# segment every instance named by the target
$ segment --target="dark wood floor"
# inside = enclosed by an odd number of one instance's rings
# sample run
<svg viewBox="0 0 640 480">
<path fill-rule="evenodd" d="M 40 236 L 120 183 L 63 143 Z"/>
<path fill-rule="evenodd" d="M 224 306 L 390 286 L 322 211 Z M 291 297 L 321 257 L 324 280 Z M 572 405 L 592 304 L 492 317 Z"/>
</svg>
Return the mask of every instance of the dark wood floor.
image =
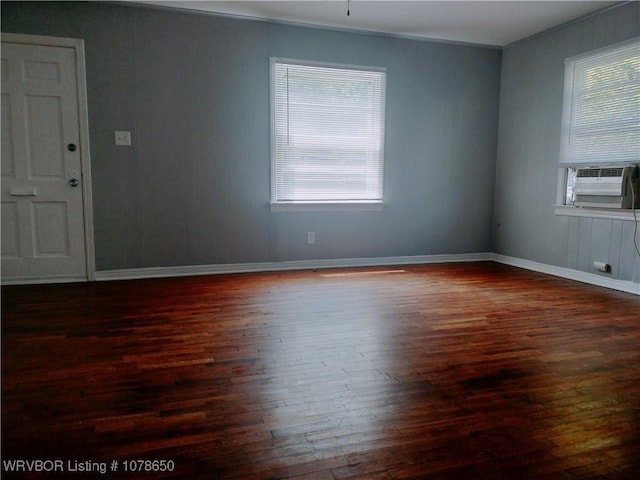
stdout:
<svg viewBox="0 0 640 480">
<path fill-rule="evenodd" d="M 79 472 L 69 473 L 69 462 L 108 462 L 107 474 L 93 471 L 87 478 L 317 479 L 548 478 L 639 478 L 640 470 L 640 297 L 491 263 L 471 263 L 374 269 L 254 274 L 44 286 L 2 287 L 2 460 L 63 459 L 65 478 L 83 478 Z M 123 460 L 173 460 L 174 472 L 123 473 Z M 9 474 L 3 464 L 3 478 L 44 478 L 48 475 Z M 118 472 L 111 472 L 111 461 L 118 460 Z"/>
</svg>

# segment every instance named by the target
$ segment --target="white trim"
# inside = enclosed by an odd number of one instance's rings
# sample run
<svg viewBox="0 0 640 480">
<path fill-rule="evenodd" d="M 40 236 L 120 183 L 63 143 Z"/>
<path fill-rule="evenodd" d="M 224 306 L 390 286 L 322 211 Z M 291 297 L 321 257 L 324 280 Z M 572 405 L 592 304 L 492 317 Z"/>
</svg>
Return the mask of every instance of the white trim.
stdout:
<svg viewBox="0 0 640 480">
<path fill-rule="evenodd" d="M 189 276 L 298 270 L 315 270 L 319 269 L 422 264 L 491 261 L 593 285 L 625 292 L 640 296 L 640 284 L 629 281 L 618 280 L 576 270 L 488 252 L 481 253 L 424 255 L 417 256 L 308 260 L 255 263 L 229 264 L 171 267 L 157 267 L 103 271 L 96 272 L 96 280 L 101 281 L 180 277 Z M 25 279 L 13 279 L 9 285 L 84 281 L 84 279 L 74 278 Z"/>
<path fill-rule="evenodd" d="M 101 271 L 96 272 L 97 281 L 189 276 L 277 271 L 300 270 L 314 270 L 319 269 L 400 265 L 485 261 L 490 261 L 492 254 L 488 252 L 481 253 L 459 254 L 450 254 L 368 258 L 332 259 L 307 260 L 255 263 L 229 264 L 171 267 L 158 267 Z"/>
<path fill-rule="evenodd" d="M 93 223 L 92 188 L 89 126 L 88 117 L 88 105 L 86 77 L 84 40 L 77 40 L 78 43 L 76 47 L 77 83 L 80 134 L 81 142 L 81 152 L 83 199 L 84 205 L 85 237 L 85 248 L 87 275 L 88 281 L 94 281 L 96 272 Z"/>
<path fill-rule="evenodd" d="M 634 211 L 629 209 L 621 209 L 617 210 L 607 209 L 594 209 L 577 207 L 565 205 L 554 205 L 554 211 L 556 215 L 583 217 L 597 218 L 614 220 L 629 221 L 633 222 L 638 220 L 640 220 L 640 212 L 636 212 L 637 220 L 634 217 Z"/>
<path fill-rule="evenodd" d="M 337 63 L 307 60 L 296 59 L 284 57 L 271 57 L 272 67 L 277 63 L 281 63 L 293 65 L 304 66 L 327 68 L 349 70 L 367 71 L 384 73 L 388 72 L 386 67 L 370 66 L 351 64 Z"/>
<path fill-rule="evenodd" d="M 22 283 L 44 283 L 86 281 L 94 281 L 96 276 L 93 221 L 92 190 L 88 110 L 84 41 L 83 39 L 7 33 L 2 33 L 1 37 L 2 41 L 32 45 L 38 45 L 73 48 L 76 56 L 76 85 L 80 142 L 80 156 L 82 175 L 83 208 L 84 220 L 85 246 L 86 278 L 78 279 L 61 276 L 51 277 L 44 277 L 40 279 L 9 279 L 7 283 L 3 279 L 2 284 L 10 284 L 15 282 Z"/>
<path fill-rule="evenodd" d="M 83 40 L 72 38 L 60 37 L 37 35 L 33 35 L 13 33 L 3 33 L 1 35 L 1 39 L 3 42 L 18 43 L 32 45 L 38 45 L 58 47 L 76 48 L 77 46 Z"/>
<path fill-rule="evenodd" d="M 313 211 L 382 211 L 384 207 L 384 202 L 270 202 L 270 210 L 273 212 L 298 212 L 302 211 L 306 212 Z"/>
<path fill-rule="evenodd" d="M 613 279 L 594 274 L 563 267 L 554 266 L 533 261 L 493 253 L 490 258 L 496 262 L 522 268 L 589 284 L 621 291 L 633 294 L 640 296 L 640 284 L 628 281 Z"/>
<path fill-rule="evenodd" d="M 54 276 L 30 277 L 13 277 L 6 279 L 2 278 L 2 286 L 15 285 L 46 284 L 69 283 L 87 283 L 87 278 L 83 276 L 64 276 L 56 275 Z"/>
</svg>

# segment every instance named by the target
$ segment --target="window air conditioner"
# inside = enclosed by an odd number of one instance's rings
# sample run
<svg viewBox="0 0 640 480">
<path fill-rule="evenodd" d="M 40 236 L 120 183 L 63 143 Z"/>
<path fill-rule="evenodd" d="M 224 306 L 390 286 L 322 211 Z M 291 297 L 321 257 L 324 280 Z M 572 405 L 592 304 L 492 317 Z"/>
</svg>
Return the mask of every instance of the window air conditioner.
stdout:
<svg viewBox="0 0 640 480">
<path fill-rule="evenodd" d="M 622 209 L 638 208 L 640 205 L 639 166 L 628 166 L 626 167 L 582 168 L 577 170 L 574 190 L 575 196 L 575 206 L 582 207 L 615 208 Z M 635 206 L 632 204 L 635 199 Z"/>
</svg>

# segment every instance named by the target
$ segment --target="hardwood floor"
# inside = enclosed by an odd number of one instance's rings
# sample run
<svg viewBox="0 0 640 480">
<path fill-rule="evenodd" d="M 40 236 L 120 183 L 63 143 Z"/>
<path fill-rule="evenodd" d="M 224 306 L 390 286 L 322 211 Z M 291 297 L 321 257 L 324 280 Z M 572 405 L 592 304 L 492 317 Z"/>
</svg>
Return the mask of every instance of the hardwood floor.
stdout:
<svg viewBox="0 0 640 480">
<path fill-rule="evenodd" d="M 294 480 L 473 478 L 640 478 L 640 297 L 492 263 L 470 263 L 332 271 L 271 273 L 151 280 L 2 288 L 2 478 L 50 478 L 50 473 L 9 473 L 7 460 L 60 460 L 64 471 L 56 478 L 173 478 Z M 176 468 L 170 472 L 124 472 L 124 460 L 171 460 Z M 112 471 L 112 460 L 118 460 L 118 471 Z M 163 468 L 150 462 L 141 468 Z M 104 461 L 106 474 L 96 471 Z"/>
</svg>

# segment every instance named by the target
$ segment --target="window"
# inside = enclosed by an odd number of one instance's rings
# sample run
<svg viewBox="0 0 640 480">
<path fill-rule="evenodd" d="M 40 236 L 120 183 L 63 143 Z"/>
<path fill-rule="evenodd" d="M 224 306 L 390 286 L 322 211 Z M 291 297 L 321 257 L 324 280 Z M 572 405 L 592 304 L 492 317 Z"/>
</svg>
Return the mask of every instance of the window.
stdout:
<svg viewBox="0 0 640 480">
<path fill-rule="evenodd" d="M 330 205 L 381 205 L 383 193 L 385 86 L 386 75 L 383 69 L 300 62 L 275 58 L 271 60 L 272 87 L 272 207 Z"/>
<path fill-rule="evenodd" d="M 560 157 L 560 176 L 558 184 L 558 203 L 572 206 L 575 199 L 574 189 L 576 178 L 576 170 L 580 167 L 617 166 L 632 165 L 640 162 L 640 38 L 635 40 L 567 59 L 565 65 L 565 79 Z"/>
</svg>

